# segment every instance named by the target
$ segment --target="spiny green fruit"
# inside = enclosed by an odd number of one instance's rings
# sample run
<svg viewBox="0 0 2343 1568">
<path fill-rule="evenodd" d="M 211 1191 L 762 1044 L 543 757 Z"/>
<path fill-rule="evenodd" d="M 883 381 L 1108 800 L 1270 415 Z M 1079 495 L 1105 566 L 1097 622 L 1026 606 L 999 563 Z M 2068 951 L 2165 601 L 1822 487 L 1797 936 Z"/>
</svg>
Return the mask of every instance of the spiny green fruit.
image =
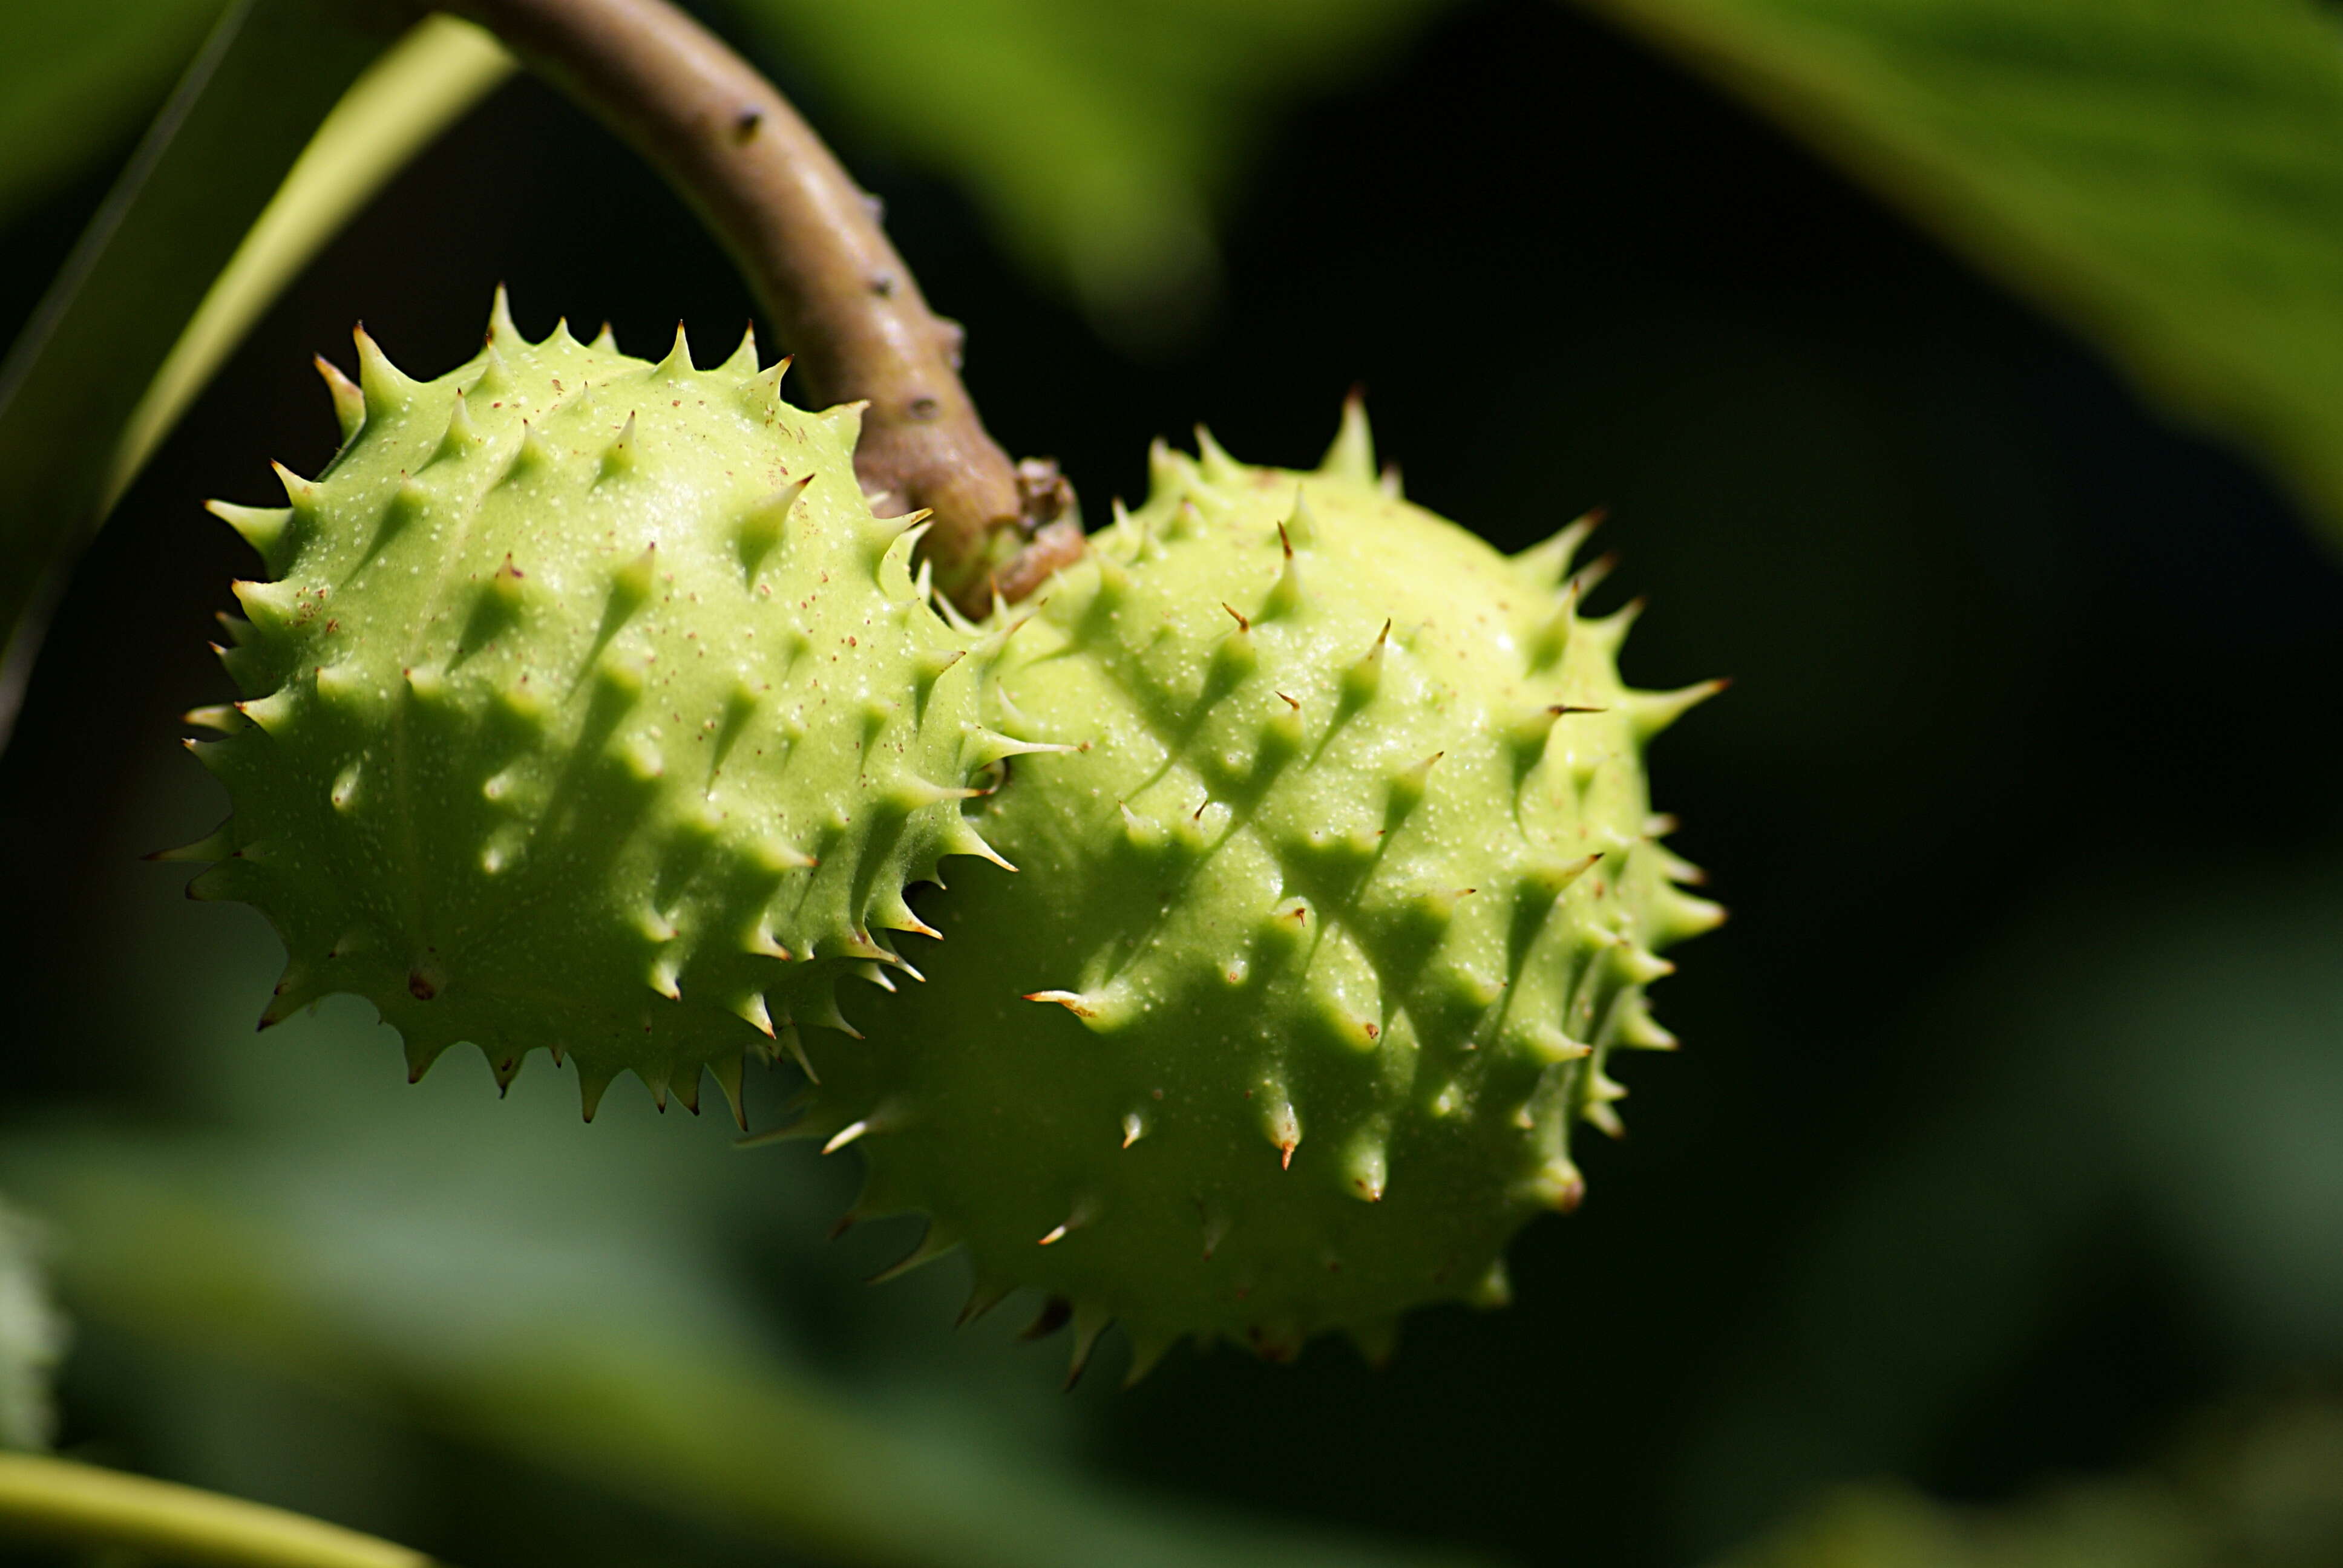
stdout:
<svg viewBox="0 0 2343 1568">
<path fill-rule="evenodd" d="M 1673 1045 L 1645 1008 L 1644 986 L 1671 969 L 1658 950 L 1716 924 L 1723 911 L 1675 887 L 1696 874 L 1661 845 L 1641 766 L 1645 743 L 1715 684 L 1659 693 L 1623 687 L 1614 657 L 1635 611 L 1583 619 L 1570 568 L 1586 521 L 1512 559 L 1377 483 L 1364 420 L 1354 406 L 1324 466 L 1310 474 L 1240 465 L 1203 437 L 1200 462 L 1157 448 L 1151 496 L 1023 608 L 998 610 L 997 699 L 1022 732 L 1066 749 L 1017 759 L 1001 787 L 966 809 L 1020 874 L 971 872 L 930 909 L 946 940 L 917 957 L 930 981 L 857 1007 L 866 1040 L 820 1054 L 807 1129 L 866 1152 L 870 1181 L 857 1214 L 924 1210 L 930 1232 L 903 1267 L 966 1243 L 980 1311 L 1020 1285 L 1051 1292 L 1042 1327 L 1074 1322 L 1076 1372 L 1110 1319 L 1124 1325 L 1141 1371 L 1180 1335 L 1224 1336 L 1281 1359 L 1321 1330 L 1347 1330 L 1373 1358 L 1386 1352 L 1403 1309 L 1443 1299 L 1503 1301 L 1503 1245 L 1532 1212 L 1575 1207 L 1584 1187 L 1567 1146 L 1574 1120 L 1616 1131 L 1610 1051 Z"/>
<path fill-rule="evenodd" d="M 978 685 L 1000 647 L 949 628 L 908 569 L 918 518 L 875 518 L 854 477 L 859 405 L 809 415 L 779 397 L 782 365 L 759 370 L 752 341 L 714 370 L 695 370 L 683 335 L 657 366 L 557 333 L 532 346 L 516 332 L 500 292 L 480 355 L 437 381 L 411 381 L 359 330 L 357 385 L 321 361 L 344 425 L 345 447 L 315 482 L 280 469 L 287 508 L 213 507 L 257 548 L 276 578 L 235 585 L 246 612 L 222 657 L 247 700 L 189 716 L 226 737 L 189 745 L 229 786 L 234 816 L 180 858 L 216 859 L 189 892 L 257 904 L 277 928 L 290 960 L 262 1027 L 332 991 L 367 997 L 403 1034 L 414 1074 L 458 1040 L 480 1045 L 502 1086 L 538 1045 L 577 1059 L 587 1116 L 621 1070 L 696 1110 L 704 1067 L 735 1103 L 743 1056 L 799 1048 L 792 1023 L 845 1028 L 831 989 L 841 971 L 901 964 L 884 932 L 921 929 L 902 898 L 946 854 L 991 853 L 957 809 L 974 773 L 1021 747 L 978 723 Z"/>
</svg>

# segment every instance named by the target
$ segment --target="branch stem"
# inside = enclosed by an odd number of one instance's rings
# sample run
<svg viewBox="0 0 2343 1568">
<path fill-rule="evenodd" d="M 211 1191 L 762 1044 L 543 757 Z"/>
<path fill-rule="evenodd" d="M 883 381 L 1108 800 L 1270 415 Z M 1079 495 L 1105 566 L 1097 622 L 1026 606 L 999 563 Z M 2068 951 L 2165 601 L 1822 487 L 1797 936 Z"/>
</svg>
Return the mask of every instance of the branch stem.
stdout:
<svg viewBox="0 0 2343 1568">
<path fill-rule="evenodd" d="M 417 1552 L 295 1513 L 186 1486 L 44 1456 L 0 1453 L 0 1531 L 68 1543 L 122 1547 L 173 1562 L 217 1565 L 221 1568 L 431 1568 L 431 1560 Z"/>
<path fill-rule="evenodd" d="M 1061 517 L 1071 498 L 1052 467 L 1014 465 L 986 431 L 958 375 L 961 329 L 935 315 L 880 226 L 874 204 L 777 89 L 722 42 L 665 0 L 437 0 L 442 8 L 481 25 L 632 144 L 689 200 L 741 267 L 813 396 L 828 401 L 868 400 L 856 467 L 865 490 L 935 514 L 926 546 L 940 586 L 969 609 L 987 608 L 995 587 L 1012 600 L 1047 574 L 1048 564 L 1081 549 L 1079 526 Z"/>
</svg>

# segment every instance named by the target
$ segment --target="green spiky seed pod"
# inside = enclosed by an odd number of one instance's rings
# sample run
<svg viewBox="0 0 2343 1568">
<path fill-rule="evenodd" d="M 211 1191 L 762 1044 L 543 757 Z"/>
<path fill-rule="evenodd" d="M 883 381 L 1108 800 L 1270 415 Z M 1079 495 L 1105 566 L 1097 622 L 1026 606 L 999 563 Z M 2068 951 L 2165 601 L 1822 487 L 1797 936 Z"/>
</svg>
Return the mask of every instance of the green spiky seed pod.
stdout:
<svg viewBox="0 0 2343 1568">
<path fill-rule="evenodd" d="M 1567 1145 L 1574 1121 L 1615 1131 L 1614 1049 L 1673 1045 L 1645 1008 L 1644 986 L 1671 969 L 1659 950 L 1717 923 L 1723 911 L 1677 888 L 1695 873 L 1660 845 L 1642 769 L 1644 744 L 1715 685 L 1656 694 L 1625 689 L 1614 661 L 1634 612 L 1583 619 L 1570 568 L 1584 523 L 1512 559 L 1377 483 L 1363 418 L 1353 407 L 1324 467 L 1310 474 L 1239 465 L 1205 439 L 1200 462 L 1158 449 L 1151 497 L 1024 607 L 999 613 L 998 700 L 1024 733 L 1070 749 L 1016 759 L 1006 783 L 967 812 L 1021 873 L 970 872 L 930 910 L 946 940 L 916 956 L 930 982 L 857 1007 L 867 1040 L 820 1055 L 809 1130 L 867 1153 L 870 1185 L 857 1213 L 924 1210 L 930 1231 L 906 1265 L 966 1243 L 980 1309 L 1016 1286 L 1040 1286 L 1077 1329 L 1076 1370 L 1107 1321 L 1122 1322 L 1141 1370 L 1180 1335 L 1224 1336 L 1281 1359 L 1318 1331 L 1344 1330 L 1380 1356 L 1405 1308 L 1438 1300 L 1501 1301 L 1505 1241 L 1534 1211 L 1574 1207 L 1584 1189 Z"/>
<path fill-rule="evenodd" d="M 190 716 L 226 735 L 190 745 L 230 789 L 233 817 L 181 858 L 216 859 L 189 892 L 256 904 L 282 935 L 290 962 L 263 1026 L 329 992 L 364 995 L 403 1033 L 415 1074 L 459 1040 L 479 1044 L 502 1085 L 538 1045 L 576 1059 L 587 1115 L 623 1070 L 696 1110 L 703 1069 L 712 1070 L 736 1107 L 742 1059 L 798 1048 L 793 1023 L 844 1028 L 831 988 L 849 967 L 900 964 L 885 932 L 917 928 L 902 893 L 949 853 L 990 853 L 958 811 L 972 775 L 1016 746 L 979 725 L 976 691 L 988 653 L 939 619 L 908 570 L 917 518 L 874 518 L 854 477 L 858 406 L 808 414 L 779 398 L 780 366 L 759 370 L 751 342 L 718 368 L 695 369 L 684 339 L 657 366 L 557 333 L 532 346 L 515 331 L 500 294 L 480 356 L 437 381 L 409 380 L 359 331 L 357 384 L 327 367 L 346 446 L 314 482 L 280 470 L 289 506 L 214 508 L 260 551 L 274 578 L 235 585 L 245 609 L 222 656 L 246 700 Z"/>
</svg>

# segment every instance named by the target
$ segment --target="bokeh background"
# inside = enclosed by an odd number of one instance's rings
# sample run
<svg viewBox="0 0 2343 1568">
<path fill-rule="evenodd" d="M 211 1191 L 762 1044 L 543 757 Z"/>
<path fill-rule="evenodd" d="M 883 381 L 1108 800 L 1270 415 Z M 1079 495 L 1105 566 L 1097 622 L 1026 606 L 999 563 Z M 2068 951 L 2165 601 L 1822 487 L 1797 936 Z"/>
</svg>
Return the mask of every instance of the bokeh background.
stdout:
<svg viewBox="0 0 2343 1568">
<path fill-rule="evenodd" d="M 661 1118 L 621 1091 L 584 1128 L 567 1076 L 535 1063 L 504 1102 L 468 1052 L 407 1087 L 394 1037 L 347 998 L 256 1037 L 278 954 L 256 915 L 181 900 L 184 869 L 137 859 L 211 828 L 226 799 L 178 748 L 178 713 L 228 691 L 203 645 L 248 556 L 199 501 L 269 499 L 268 458 L 313 472 L 336 441 L 310 353 L 342 357 L 357 318 L 419 376 L 468 357 L 501 280 L 526 330 L 612 320 L 623 347 L 660 349 L 681 317 L 706 358 L 731 347 L 750 312 L 744 288 L 672 196 L 614 140 L 534 81 L 509 84 L 401 175 L 273 309 L 151 465 L 75 578 L 0 769 L 0 1190 L 39 1221 L 75 1336 L 58 1396 L 61 1449 L 316 1512 L 465 1563 L 1303 1563 L 1453 1561 L 1579 1563 L 2343 1563 L 2343 964 L 2342 572 L 2282 494 L 2239 454 L 2169 422 L 2101 357 L 1750 112 L 1616 31 L 1544 0 L 1474 0 L 1437 9 L 1378 6 L 1267 88 L 1233 82 L 1187 208 L 1150 209 L 1155 271 L 1120 267 L 975 175 L 950 178 L 775 20 L 711 9 L 835 138 L 939 307 L 970 327 L 969 383 L 1005 446 L 1061 458 L 1093 514 L 1142 488 L 1146 442 L 1202 422 L 1249 461 L 1312 460 L 1355 384 L 1413 498 L 1513 549 L 1597 504 L 1621 563 L 1603 598 L 1650 598 L 1624 661 L 1640 685 L 1736 678 L 1655 749 L 1655 792 L 1735 919 L 1686 952 L 1654 1000 L 1686 1048 L 1629 1063 L 1626 1139 L 1584 1150 L 1590 1201 L 1520 1238 L 1512 1310 L 1419 1313 L 1386 1371 L 1326 1342 L 1289 1368 L 1182 1351 L 1126 1392 L 1119 1345 L 1069 1394 L 1060 1345 L 1018 1343 L 1029 1302 L 954 1333 L 960 1263 L 865 1288 L 914 1236 L 878 1224 L 825 1241 L 856 1173 L 797 1144 L 736 1151 L 721 1119 Z M 58 177 L 0 238 L 0 333 L 24 321 L 112 171 Z M 1079 122 L 1008 93 L 983 106 L 1008 150 Z M 780 1073 L 752 1090 L 758 1125 L 781 1119 Z"/>
</svg>

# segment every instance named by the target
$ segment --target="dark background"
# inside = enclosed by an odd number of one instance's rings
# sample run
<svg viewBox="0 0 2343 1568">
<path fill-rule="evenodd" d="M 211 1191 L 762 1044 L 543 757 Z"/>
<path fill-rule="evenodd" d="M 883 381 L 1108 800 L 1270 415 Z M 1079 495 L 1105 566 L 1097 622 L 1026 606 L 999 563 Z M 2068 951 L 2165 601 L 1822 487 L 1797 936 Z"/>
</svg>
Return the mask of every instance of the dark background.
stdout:
<svg viewBox="0 0 2343 1568">
<path fill-rule="evenodd" d="M 1092 511 L 1142 489 L 1146 441 L 1201 421 L 1248 461 L 1312 461 L 1356 383 L 1413 498 L 1514 549 L 1598 503 L 1623 562 L 1604 598 L 1651 598 L 1625 658 L 1640 685 L 1737 679 L 1657 748 L 1654 791 L 1735 919 L 1686 953 L 1656 1000 L 1686 1050 L 1627 1063 L 1629 1138 L 1584 1153 L 1593 1193 L 1578 1217 L 1534 1224 L 1514 1249 L 1512 1312 L 1421 1313 L 1387 1372 L 1324 1344 L 1290 1369 L 1181 1352 L 1133 1393 L 1081 1392 L 1097 1463 L 1142 1483 L 1547 1563 L 1674 1564 L 1728 1544 L 1837 1473 L 1898 1473 L 1947 1498 L 1986 1498 L 2153 1453 L 2187 1412 L 2320 1363 L 2316 1342 L 2270 1348 L 2227 1323 L 2202 1268 L 2119 1194 L 2094 1205 L 2028 1268 L 2026 1323 L 1972 1356 L 1896 1442 L 1872 1449 L 1844 1398 L 1765 1403 L 1765 1388 L 1883 1376 L 1859 1346 L 1806 1343 L 1835 1214 L 1881 1171 L 1942 1143 L 1947 1106 L 2030 1079 L 2024 1020 L 2102 982 L 2082 927 L 2121 959 L 2109 911 L 2217 887 L 2246 909 L 2337 844 L 2343 580 L 2286 499 L 2243 461 L 2145 408 L 2099 357 L 1745 111 L 1600 26 L 1537 0 L 1486 0 L 1450 13 L 1376 80 L 1293 110 L 1260 151 L 1228 217 L 1219 305 L 1192 342 L 1151 363 L 1125 357 L 1001 256 L 954 187 L 842 145 L 937 307 L 969 326 L 970 387 L 1007 447 L 1061 458 Z M 129 866 L 124 828 L 187 775 L 175 716 L 226 690 L 203 644 L 248 557 L 199 499 L 269 500 L 267 457 L 314 472 L 336 440 L 307 355 L 342 357 L 358 317 L 410 373 L 436 376 L 473 351 L 492 286 L 508 281 L 524 329 L 612 320 L 624 347 L 655 355 L 682 317 L 706 362 L 738 338 L 747 297 L 709 240 L 637 161 L 545 88 L 509 86 L 402 176 L 274 309 L 145 475 L 79 572 L 0 770 L 0 982 L 8 996 L 5 1101 L 17 1120 L 95 1103 L 169 1114 L 170 1064 L 110 1013 L 98 958 L 118 940 L 121 890 L 176 886 L 174 869 Z M 19 321 L 102 187 L 90 184 L 11 231 L 0 246 L 0 309 Z M 443 1508 L 408 1533 L 457 1562 L 591 1553 L 575 1536 L 520 1539 L 488 1509 Z M 65 1436 L 137 1460 L 136 1423 L 118 1397 L 68 1403 Z M 1922 1297 L 1877 1283 L 1947 1242 L 1889 1224 L 1869 1278 L 1885 1316 Z M 2027 953 L 2026 986 L 1946 1027 L 2014 943 Z M 1926 1362 L 1938 1331 L 1855 1317 Z M 1739 1431 L 1760 1440 L 1740 1485 L 1716 1481 Z M 2006 1150 L 1955 1153 L 1989 1182 Z"/>
</svg>

